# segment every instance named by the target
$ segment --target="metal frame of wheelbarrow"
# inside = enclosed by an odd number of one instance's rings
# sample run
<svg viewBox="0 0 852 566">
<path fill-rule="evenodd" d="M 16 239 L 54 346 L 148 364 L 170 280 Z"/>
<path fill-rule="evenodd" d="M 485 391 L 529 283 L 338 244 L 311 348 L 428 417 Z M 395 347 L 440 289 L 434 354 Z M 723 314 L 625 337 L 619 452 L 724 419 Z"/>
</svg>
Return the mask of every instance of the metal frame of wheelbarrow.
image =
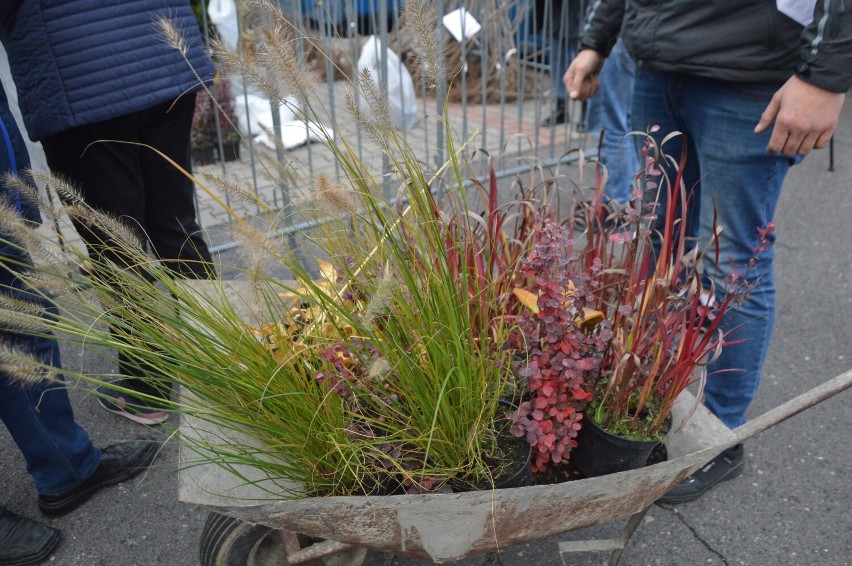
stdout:
<svg viewBox="0 0 852 566">
<path fill-rule="evenodd" d="M 561 552 L 613 551 L 609 564 L 615 565 L 645 513 L 656 500 L 721 452 L 852 386 L 852 369 L 731 431 L 686 391 L 674 406 L 672 431 L 666 437 L 667 461 L 631 471 L 555 484 L 486 491 L 389 496 L 334 496 L 275 501 L 272 494 L 280 491 L 280 482 L 263 476 L 258 470 L 243 466 L 231 472 L 215 464 L 205 463 L 182 444 L 179 477 L 179 499 L 253 524 L 262 524 L 281 531 L 289 564 L 294 565 L 322 557 L 345 556 L 358 546 L 435 563 L 449 562 L 585 527 L 630 517 L 620 537 L 608 540 L 566 541 L 558 543 Z M 181 434 L 200 436 L 207 442 L 239 435 L 239 442 L 259 444 L 239 433 L 223 430 L 199 418 L 182 415 Z M 302 549 L 292 534 L 299 533 L 327 540 Z"/>
<path fill-rule="evenodd" d="M 348 551 L 357 546 L 437 563 L 447 562 L 487 552 L 516 543 L 532 541 L 579 528 L 630 517 L 621 537 L 613 540 L 567 541 L 558 543 L 561 552 L 614 550 L 609 564 L 616 564 L 644 514 L 658 498 L 721 452 L 850 387 L 852 374 L 850 370 L 730 432 L 703 407 L 667 438 L 668 461 L 635 470 L 593 478 L 548 485 L 466 493 L 389 496 L 318 497 L 256 504 L 251 503 L 272 497 L 261 486 L 264 480 L 250 470 L 240 470 L 241 478 L 213 464 L 200 465 L 183 449 L 179 484 L 179 499 L 252 523 L 329 540 L 305 549 L 291 546 L 290 565 Z M 183 418 L 182 434 L 203 434 L 213 438 L 226 432 L 212 430 L 210 423 L 192 422 L 193 418 Z M 680 422 L 692 409 L 692 398 L 679 399 L 674 423 Z"/>
</svg>

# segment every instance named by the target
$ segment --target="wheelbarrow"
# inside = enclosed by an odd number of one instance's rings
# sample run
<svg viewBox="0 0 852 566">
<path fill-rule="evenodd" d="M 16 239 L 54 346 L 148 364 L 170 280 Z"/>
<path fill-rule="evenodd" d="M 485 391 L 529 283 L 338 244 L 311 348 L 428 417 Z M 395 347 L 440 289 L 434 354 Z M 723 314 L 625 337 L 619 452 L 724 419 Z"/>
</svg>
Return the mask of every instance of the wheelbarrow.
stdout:
<svg viewBox="0 0 852 566">
<path fill-rule="evenodd" d="M 646 512 L 656 500 L 720 453 L 852 386 L 852 369 L 771 410 L 735 430 L 730 430 L 703 406 L 697 405 L 688 390 L 678 399 L 672 412 L 673 424 L 665 442 L 669 459 L 637 470 L 555 484 L 485 491 L 389 496 L 342 496 L 271 500 L 269 480 L 252 468 L 236 468 L 234 474 L 214 464 L 199 462 L 197 456 L 182 446 L 179 479 L 179 500 L 212 510 L 203 532 L 201 546 L 202 566 L 241 564 L 252 566 L 282 565 L 375 566 L 389 562 L 394 554 L 434 563 L 445 563 L 493 551 L 513 544 L 532 541 L 586 527 L 629 517 L 620 537 L 606 540 L 560 541 L 559 552 L 612 551 L 610 565 L 617 564 L 624 549 Z M 182 414 L 181 434 L 201 436 L 207 442 L 237 434 Z"/>
</svg>

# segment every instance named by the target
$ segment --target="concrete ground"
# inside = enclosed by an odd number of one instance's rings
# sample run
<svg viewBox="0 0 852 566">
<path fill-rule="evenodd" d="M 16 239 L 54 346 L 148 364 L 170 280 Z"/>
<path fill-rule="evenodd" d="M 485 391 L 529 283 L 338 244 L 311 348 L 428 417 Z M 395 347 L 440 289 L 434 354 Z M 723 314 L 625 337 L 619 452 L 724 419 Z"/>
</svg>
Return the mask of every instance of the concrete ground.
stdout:
<svg viewBox="0 0 852 566">
<path fill-rule="evenodd" d="M 852 484 L 850 480 L 852 449 L 849 436 L 852 414 L 848 391 L 770 429 L 746 445 L 746 473 L 694 502 L 676 507 L 654 506 L 638 528 L 620 563 L 626 566 L 655 565 L 814 565 L 839 566 L 852 563 Z M 762 384 L 749 415 L 758 415 L 852 367 L 852 254 L 850 221 L 852 211 L 852 103 L 847 103 L 835 141 L 835 171 L 828 171 L 829 151 L 818 151 L 789 173 L 776 222 L 778 229 L 777 262 L 778 309 L 774 340 L 769 352 Z M 51 520 L 39 516 L 33 487 L 19 453 L 4 429 L 0 431 L 0 496 L 8 508 L 62 529 L 66 538 L 48 563 L 60 566 L 178 566 L 198 564 L 198 542 L 207 512 L 176 501 L 176 444 L 167 442 L 153 469 L 146 475 L 96 494 L 91 501 L 67 517 Z M 558 540 L 612 534 L 619 525 L 606 525 L 505 549 L 495 556 L 464 560 L 466 566 L 495 563 L 511 566 L 591 565 L 607 563 L 606 554 L 559 555 Z M 99 446 L 148 432 L 167 440 L 169 429 L 146 429 L 100 409 L 81 387 L 71 391 L 77 417 Z M 93 372 L 114 370 L 75 348 L 63 347 L 64 364 Z M 411 566 L 417 563 L 406 559 L 393 559 L 396 566 Z"/>
</svg>

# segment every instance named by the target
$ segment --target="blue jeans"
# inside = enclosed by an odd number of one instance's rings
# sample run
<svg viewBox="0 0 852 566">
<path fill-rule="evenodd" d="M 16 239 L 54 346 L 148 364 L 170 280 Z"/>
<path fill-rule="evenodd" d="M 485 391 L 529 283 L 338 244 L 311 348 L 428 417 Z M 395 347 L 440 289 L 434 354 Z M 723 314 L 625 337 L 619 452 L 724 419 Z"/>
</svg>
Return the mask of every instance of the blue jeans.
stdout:
<svg viewBox="0 0 852 566">
<path fill-rule="evenodd" d="M 603 130 L 603 138 L 599 153 L 599 160 L 606 166 L 608 178 L 604 193 L 610 198 L 622 204 L 632 201 L 633 180 L 641 165 L 639 154 L 636 150 L 635 141 L 624 137 L 631 131 L 630 117 L 636 67 L 619 38 L 606 62 L 600 75 L 600 88 L 595 97 L 589 100 L 587 117 L 589 130 L 598 134 Z"/>
<path fill-rule="evenodd" d="M 779 84 L 730 83 L 692 76 L 639 70 L 636 74 L 632 118 L 634 129 L 645 131 L 653 124 L 661 127 L 653 136 L 658 143 L 673 130 L 686 134 L 673 139 L 662 149 L 678 160 L 685 142 L 687 151 L 684 180 L 687 191 L 694 190 L 693 205 L 686 215 L 688 233 L 698 237 L 699 245 L 706 243 L 713 229 L 714 209 L 717 215 L 717 224 L 725 228 L 720 237 L 720 258 L 718 267 L 709 257 L 705 262 L 705 273 L 717 280 L 717 296 L 724 291 L 722 281 L 735 269 L 744 271 L 761 241 L 757 229 L 766 226 L 773 218 L 785 175 L 795 159 L 767 154 L 766 149 L 771 132 L 756 135 L 752 131 Z M 704 392 L 706 405 L 727 427 L 736 428 L 746 421 L 746 411 L 756 392 L 773 327 L 775 307 L 775 289 L 773 277 L 774 234 L 769 234 L 769 250 L 759 255 L 749 278 L 760 280 L 740 307 L 727 313 L 720 324 L 728 339 L 745 341 L 724 348 L 720 358 L 708 368 L 708 380 Z M 673 179 L 673 173 L 670 169 L 665 172 Z"/>
<path fill-rule="evenodd" d="M 94 473 L 100 462 L 101 451 L 92 444 L 87 433 L 76 423 L 65 386 L 59 383 L 44 381 L 34 385 L 23 385 L 12 381 L 9 375 L 0 370 L 0 416 L 23 455 L 37 491 L 42 494 L 57 495 L 73 489 Z M 17 274 L 20 267 L 13 262 L 29 263 L 29 257 L 10 246 L 0 243 L 0 292 L 12 297 L 42 304 L 53 316 L 58 314 L 56 307 L 49 301 L 27 290 Z M 0 332 L 0 340 L 6 345 L 15 347 L 56 368 L 60 367 L 59 347 L 55 338 L 26 336 L 3 328 Z"/>
</svg>

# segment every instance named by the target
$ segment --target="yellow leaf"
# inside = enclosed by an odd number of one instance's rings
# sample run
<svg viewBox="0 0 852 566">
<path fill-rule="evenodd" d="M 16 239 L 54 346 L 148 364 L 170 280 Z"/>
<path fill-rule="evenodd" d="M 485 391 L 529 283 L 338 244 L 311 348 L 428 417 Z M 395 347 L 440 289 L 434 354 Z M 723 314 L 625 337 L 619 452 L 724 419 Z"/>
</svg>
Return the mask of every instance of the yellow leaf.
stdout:
<svg viewBox="0 0 852 566">
<path fill-rule="evenodd" d="M 538 298 L 536 294 L 521 288 L 514 288 L 512 292 L 524 306 L 531 310 L 536 315 L 539 311 L 537 304 Z"/>
<path fill-rule="evenodd" d="M 536 294 L 521 288 L 514 288 L 512 292 L 524 306 L 531 310 L 536 315 L 539 311 L 537 304 L 538 298 Z M 598 324 L 604 320 L 604 314 L 600 311 L 588 308 L 583 308 L 583 316 L 578 318 L 576 322 L 581 325 L 588 327 L 592 327 Z M 569 291 L 567 295 L 571 296 L 575 288 L 572 282 L 569 282 Z"/>
<path fill-rule="evenodd" d="M 317 263 L 320 270 L 322 276 L 326 281 L 330 283 L 336 281 L 336 273 L 333 265 L 328 262 L 321 259 L 317 259 Z"/>
<path fill-rule="evenodd" d="M 604 314 L 600 311 L 594 309 L 584 308 L 583 311 L 583 315 L 582 320 L 578 322 L 583 326 L 590 327 L 594 326 L 598 324 L 604 320 Z"/>
</svg>

